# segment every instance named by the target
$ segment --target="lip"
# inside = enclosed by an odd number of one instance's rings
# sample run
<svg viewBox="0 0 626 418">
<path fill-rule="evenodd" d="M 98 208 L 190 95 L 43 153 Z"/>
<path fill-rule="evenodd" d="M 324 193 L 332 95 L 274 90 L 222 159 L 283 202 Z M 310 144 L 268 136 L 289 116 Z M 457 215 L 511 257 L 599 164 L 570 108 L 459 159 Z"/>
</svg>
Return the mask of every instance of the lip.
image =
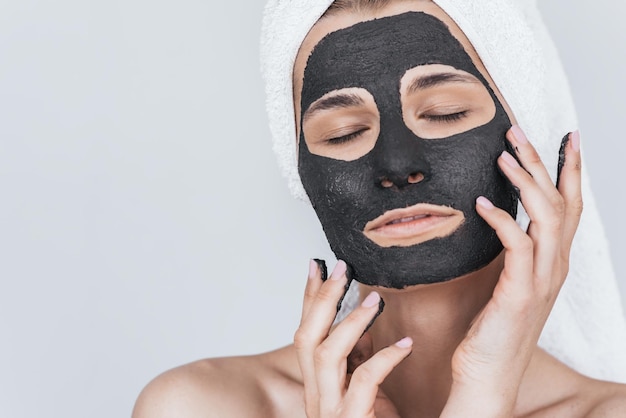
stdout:
<svg viewBox="0 0 626 418">
<path fill-rule="evenodd" d="M 363 231 L 364 235 L 372 241 L 382 247 L 388 247 L 397 246 L 402 247 L 416 245 L 432 239 L 448 236 L 458 229 L 465 219 L 463 212 L 446 206 L 419 203 L 409 207 L 390 210 L 367 223 Z"/>
</svg>

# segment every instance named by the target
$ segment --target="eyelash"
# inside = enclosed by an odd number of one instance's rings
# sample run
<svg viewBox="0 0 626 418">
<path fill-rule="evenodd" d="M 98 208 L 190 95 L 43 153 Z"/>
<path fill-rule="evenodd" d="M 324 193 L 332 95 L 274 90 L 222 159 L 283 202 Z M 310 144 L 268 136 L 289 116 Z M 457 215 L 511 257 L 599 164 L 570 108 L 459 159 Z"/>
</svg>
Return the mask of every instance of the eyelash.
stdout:
<svg viewBox="0 0 626 418">
<path fill-rule="evenodd" d="M 429 121 L 434 122 L 449 123 L 458 121 L 466 117 L 468 112 L 467 110 L 455 113 L 440 115 L 422 115 L 423 118 Z"/>
<path fill-rule="evenodd" d="M 445 123 L 449 123 L 458 121 L 466 117 L 468 112 L 466 109 L 465 111 L 457 112 L 452 114 L 434 115 L 422 115 L 423 118 L 427 120 L 432 122 Z M 338 145 L 346 143 L 352 140 L 358 138 L 362 134 L 370 128 L 365 128 L 343 136 L 328 139 L 327 142 L 332 145 Z"/>
<path fill-rule="evenodd" d="M 328 143 L 333 145 L 337 145 L 345 143 L 357 138 L 358 137 L 365 132 L 369 130 L 369 128 L 365 128 L 358 131 L 356 131 L 347 135 L 342 136 L 334 138 L 331 138 L 327 140 Z"/>
</svg>

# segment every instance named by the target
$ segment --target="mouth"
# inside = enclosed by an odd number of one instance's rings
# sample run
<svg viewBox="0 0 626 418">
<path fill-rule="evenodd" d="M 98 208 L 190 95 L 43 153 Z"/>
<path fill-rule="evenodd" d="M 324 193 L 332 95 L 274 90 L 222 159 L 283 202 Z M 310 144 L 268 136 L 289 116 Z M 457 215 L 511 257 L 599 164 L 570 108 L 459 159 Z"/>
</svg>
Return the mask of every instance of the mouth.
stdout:
<svg viewBox="0 0 626 418">
<path fill-rule="evenodd" d="M 404 247 L 419 244 L 437 238 L 448 236 L 458 229 L 465 219 L 463 212 L 446 206 L 419 203 L 411 207 L 390 210 L 375 219 L 368 222 L 363 231 L 366 237 L 381 247 Z"/>
</svg>

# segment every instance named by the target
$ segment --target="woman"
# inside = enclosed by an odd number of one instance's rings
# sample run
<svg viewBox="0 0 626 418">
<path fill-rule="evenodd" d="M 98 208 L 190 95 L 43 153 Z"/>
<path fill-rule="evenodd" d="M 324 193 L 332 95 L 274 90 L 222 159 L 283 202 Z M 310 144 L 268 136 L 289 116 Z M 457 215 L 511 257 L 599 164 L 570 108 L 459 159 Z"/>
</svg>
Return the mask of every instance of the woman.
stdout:
<svg viewBox="0 0 626 418">
<path fill-rule="evenodd" d="M 206 360 L 171 371 L 151 382 L 139 399 L 133 416 L 385 417 L 478 416 L 621 416 L 626 414 L 626 386 L 584 377 L 538 347 L 537 342 L 569 269 L 570 249 L 581 213 L 580 144 L 576 131 L 564 137 L 556 188 L 532 143 L 517 123 L 531 130 L 542 121 L 517 121 L 530 98 L 501 91 L 463 31 L 440 6 L 428 1 L 353 1 L 337 1 L 304 37 L 293 66 L 293 103 L 295 120 L 299 177 L 339 260 L 327 281 L 324 262 L 311 262 L 302 315 L 293 345 L 259 356 Z M 359 282 L 360 305 L 331 331 L 331 326 L 351 278 Z M 527 230 L 515 222 L 518 199 L 531 220 Z M 533 80 L 516 68 L 529 91 Z M 295 156 L 294 135 L 289 151 Z"/>
</svg>

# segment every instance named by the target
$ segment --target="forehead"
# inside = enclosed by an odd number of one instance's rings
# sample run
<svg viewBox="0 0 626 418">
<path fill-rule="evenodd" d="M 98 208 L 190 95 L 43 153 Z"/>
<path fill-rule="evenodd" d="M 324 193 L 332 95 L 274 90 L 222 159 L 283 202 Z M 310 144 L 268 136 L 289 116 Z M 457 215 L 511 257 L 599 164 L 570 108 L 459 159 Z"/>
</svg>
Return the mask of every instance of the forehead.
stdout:
<svg viewBox="0 0 626 418">
<path fill-rule="evenodd" d="M 382 92 L 388 92 L 398 86 L 398 81 L 408 70 L 421 65 L 434 64 L 447 64 L 457 69 L 467 71 L 482 80 L 482 75 L 476 68 L 461 44 L 453 37 L 444 23 L 434 16 L 421 12 L 407 12 L 401 14 L 358 23 L 348 28 L 330 33 L 317 44 L 309 58 L 304 72 L 303 99 L 316 94 L 316 98 L 328 92 L 346 87 L 382 88 Z"/>
<path fill-rule="evenodd" d="M 364 11 L 360 12 L 344 11 L 334 13 L 319 20 L 309 32 L 302 44 L 295 61 L 293 73 L 294 99 L 296 114 L 296 120 L 298 120 L 300 111 L 300 103 L 304 73 L 308 59 L 317 44 L 329 34 L 352 26 L 358 23 L 400 14 L 412 11 L 425 13 L 432 16 L 445 24 L 452 35 L 460 44 L 481 74 L 487 81 L 507 110 L 507 113 L 511 114 L 505 101 L 494 84 L 473 47 L 467 38 L 452 19 L 440 8 L 435 4 L 429 1 L 419 0 L 411 1 L 398 1 L 390 3 L 387 7 L 374 11 Z"/>
</svg>

